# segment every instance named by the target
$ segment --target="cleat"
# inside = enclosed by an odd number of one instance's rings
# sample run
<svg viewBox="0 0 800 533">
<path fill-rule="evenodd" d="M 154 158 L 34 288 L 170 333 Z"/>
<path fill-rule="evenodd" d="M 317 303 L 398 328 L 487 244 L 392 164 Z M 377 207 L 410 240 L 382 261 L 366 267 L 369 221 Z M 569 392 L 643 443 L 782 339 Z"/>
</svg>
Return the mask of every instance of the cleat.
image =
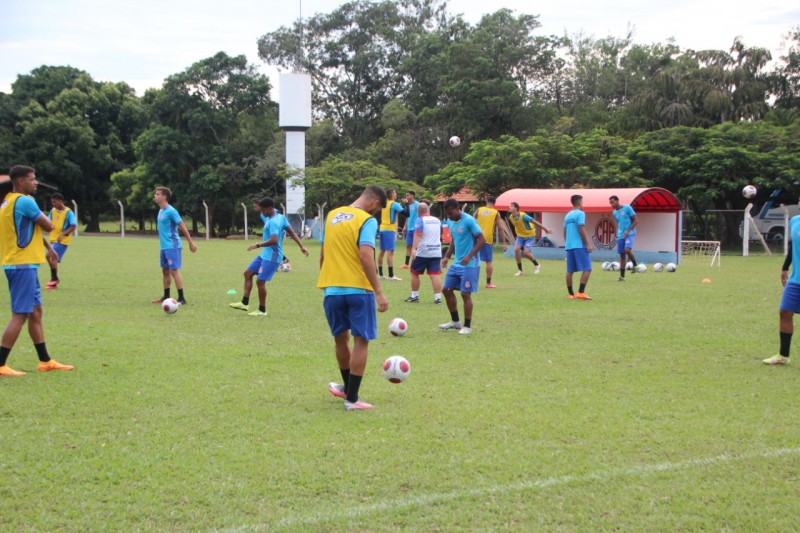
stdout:
<svg viewBox="0 0 800 533">
<path fill-rule="evenodd" d="M 411 303 L 417 303 L 419 302 L 419 298 L 417 297 L 413 297 L 409 296 L 408 298 L 404 299 L 404 302 Z"/>
<path fill-rule="evenodd" d="M 45 285 L 46 289 L 56 289 L 58 284 L 60 283 L 60 280 L 51 280 Z"/>
<path fill-rule="evenodd" d="M 466 327 L 462 327 L 458 332 L 458 334 L 462 335 L 466 335 L 471 334 L 472 331 L 471 328 Z"/>
<path fill-rule="evenodd" d="M 350 402 L 345 399 L 344 406 L 345 410 L 349 411 L 360 410 L 367 410 L 375 408 L 373 405 L 359 400 L 355 402 Z"/>
<path fill-rule="evenodd" d="M 242 304 L 244 303 L 238 302 L 233 302 L 235 303 L 230 303 L 229 306 L 230 307 L 234 309 L 245 311 L 249 311 L 249 306 Z"/>
<path fill-rule="evenodd" d="M 520 270 L 514 275 L 517 276 L 523 276 L 523 272 L 524 271 Z"/>
<path fill-rule="evenodd" d="M 263 312 L 259 310 L 258 310 L 248 313 L 248 316 L 267 316 L 267 312 Z"/>
<path fill-rule="evenodd" d="M 48 360 L 50 361 L 44 362 L 40 362 L 38 365 L 38 371 L 42 372 L 49 371 L 57 370 L 70 371 L 74 369 L 74 366 L 70 365 L 66 365 L 59 363 L 53 359 Z"/>
<path fill-rule="evenodd" d="M 396 276 L 393 276 L 386 279 L 389 281 L 402 281 L 402 279 Z"/>
<path fill-rule="evenodd" d="M 434 302 L 437 305 L 439 305 L 443 303 L 441 299 L 435 299 Z"/>
<path fill-rule="evenodd" d="M 763 360 L 762 363 L 770 365 L 781 365 L 789 363 L 789 357 L 785 357 L 779 354 Z"/>
<path fill-rule="evenodd" d="M 151 300 L 151 304 L 152 303 L 158 304 L 163 303 L 163 302 L 165 298 L 160 298 Z"/>
<path fill-rule="evenodd" d="M 13 369 L 7 365 L 2 365 L 4 366 L 0 366 L 0 376 L 9 377 L 14 377 L 23 376 L 27 373 L 21 371 L 17 371 Z"/>
<path fill-rule="evenodd" d="M 484 286 L 488 289 L 493 289 L 498 287 L 494 284 L 492 283 L 488 283 Z"/>
<path fill-rule="evenodd" d="M 382 280 L 387 279 L 386 276 L 380 275 L 379 274 L 378 279 Z"/>
<path fill-rule="evenodd" d="M 576 299 L 585 300 L 593 300 L 585 293 L 577 293 L 575 296 Z"/>
<path fill-rule="evenodd" d="M 534 270 L 534 274 L 539 274 L 541 269 L 541 265 L 535 265 Z"/>
<path fill-rule="evenodd" d="M 569 300 L 577 299 L 577 297 L 573 294 L 568 294 L 567 296 Z"/>
<path fill-rule="evenodd" d="M 460 329 L 462 328 L 462 323 L 460 322 L 461 321 L 457 322 L 450 321 L 450 322 L 438 325 L 441 330 Z"/>
<path fill-rule="evenodd" d="M 188 302 L 187 302 L 185 298 L 181 299 L 179 299 L 177 300 L 179 305 L 187 305 Z"/>
<path fill-rule="evenodd" d="M 331 394 L 339 398 L 346 398 L 345 389 L 344 384 L 339 384 L 331 381 L 328 385 L 328 389 Z"/>
<path fill-rule="evenodd" d="M 625 277 L 624 276 L 620 276 L 618 279 L 618 281 L 625 281 Z"/>
<path fill-rule="evenodd" d="M 410 268 L 409 265 L 405 264 L 399 267 L 402 269 L 408 269 Z"/>
</svg>

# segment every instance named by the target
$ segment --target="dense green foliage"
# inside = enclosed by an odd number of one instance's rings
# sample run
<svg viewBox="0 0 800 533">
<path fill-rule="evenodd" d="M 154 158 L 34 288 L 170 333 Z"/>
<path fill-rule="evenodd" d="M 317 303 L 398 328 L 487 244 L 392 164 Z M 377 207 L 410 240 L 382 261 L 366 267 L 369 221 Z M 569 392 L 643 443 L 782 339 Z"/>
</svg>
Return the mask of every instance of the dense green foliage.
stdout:
<svg viewBox="0 0 800 533">
<path fill-rule="evenodd" d="M 751 182 L 765 195 L 778 186 L 795 196 L 799 164 L 797 146 L 800 94 L 800 28 L 787 29 L 785 55 L 779 58 L 736 37 L 728 50 L 690 50 L 673 43 L 636 44 L 632 35 L 603 37 L 541 35 L 539 16 L 500 9 L 471 24 L 451 14 L 447 0 L 354 1 L 262 36 L 258 41 L 259 55 L 266 63 L 311 74 L 315 123 L 307 134 L 307 175 L 307 215 L 316 215 L 316 203 L 342 204 L 365 182 L 412 183 L 431 192 L 451 193 L 465 184 L 480 194 L 496 194 L 509 187 L 664 186 L 696 210 L 743 207 L 737 190 Z M 43 66 L 18 77 L 10 94 L 0 94 L 0 168 L 23 162 L 37 167 L 41 176 L 78 201 L 91 230 L 97 227 L 98 215 L 121 201 L 141 226 L 153 208 L 149 196 L 157 183 L 173 188 L 178 209 L 201 219 L 203 201 L 210 207 L 212 232 L 232 232 L 239 204 L 262 194 L 283 198 L 286 178 L 293 172 L 283 166 L 284 141 L 277 125 L 277 105 L 269 96 L 273 84 L 243 58 L 219 53 L 167 78 L 161 86 L 138 98 L 126 83 L 96 83 L 88 73 L 67 66 Z M 455 150 L 446 143 L 452 134 L 464 140 Z"/>
</svg>

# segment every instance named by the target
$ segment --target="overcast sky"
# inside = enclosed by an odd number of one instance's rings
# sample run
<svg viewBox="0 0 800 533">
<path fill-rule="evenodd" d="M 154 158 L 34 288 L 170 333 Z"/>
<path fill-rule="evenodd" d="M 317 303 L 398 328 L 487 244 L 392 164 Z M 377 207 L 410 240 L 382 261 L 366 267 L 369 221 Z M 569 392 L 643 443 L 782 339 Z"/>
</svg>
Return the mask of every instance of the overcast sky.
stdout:
<svg viewBox="0 0 800 533">
<path fill-rule="evenodd" d="M 264 34 L 289 25 L 302 13 L 304 18 L 317 13 L 329 13 L 344 2 L 340 0 L 135 0 L 0 0 L 0 17 L 3 27 L 0 37 L 0 92 L 10 92 L 13 80 L 41 65 L 69 65 L 86 71 L 97 81 L 124 81 L 134 87 L 140 97 L 148 87 L 159 87 L 167 76 L 183 71 L 193 63 L 222 51 L 230 55 L 244 54 L 277 84 L 276 71 L 264 65 L 257 55 L 256 40 Z M 505 7 L 520 13 L 539 14 L 540 34 L 574 34 L 580 32 L 597 37 L 624 36 L 629 26 L 634 27 L 634 41 L 647 44 L 673 39 L 682 49 L 728 49 L 736 36 L 743 36 L 746 45 L 769 48 L 775 58 L 782 54 L 782 41 L 791 28 L 800 26 L 800 2 L 792 0 L 573 0 L 450 0 L 449 7 L 451 14 L 461 13 L 474 25 L 483 14 Z"/>
</svg>

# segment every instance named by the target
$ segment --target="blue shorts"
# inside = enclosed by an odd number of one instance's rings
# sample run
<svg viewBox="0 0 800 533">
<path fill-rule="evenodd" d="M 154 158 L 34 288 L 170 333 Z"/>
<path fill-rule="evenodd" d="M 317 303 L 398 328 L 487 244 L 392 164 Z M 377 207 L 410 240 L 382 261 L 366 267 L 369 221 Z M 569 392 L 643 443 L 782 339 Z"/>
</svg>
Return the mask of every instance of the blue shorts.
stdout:
<svg viewBox="0 0 800 533">
<path fill-rule="evenodd" d="M 395 251 L 396 236 L 397 236 L 395 231 L 387 230 L 381 230 L 380 233 L 379 245 L 379 249 L 383 251 Z"/>
<path fill-rule="evenodd" d="M 571 273 L 579 271 L 591 271 L 592 267 L 590 255 L 586 248 L 578 248 L 574 249 L 566 250 L 567 272 Z"/>
<path fill-rule="evenodd" d="M 410 268 L 410 272 L 413 274 L 419 275 L 426 272 L 430 275 L 438 275 L 442 273 L 441 262 L 441 258 L 435 257 L 424 257 L 416 256 L 412 262 Z"/>
<path fill-rule="evenodd" d="M 38 278 L 38 269 L 34 268 L 26 268 L 22 269 L 5 269 L 9 287 L 12 313 L 28 314 L 33 312 L 35 307 L 39 307 L 42 305 L 41 298 L 41 290 Z"/>
<path fill-rule="evenodd" d="M 360 337 L 368 341 L 377 339 L 377 324 L 375 298 L 374 293 L 366 294 L 330 295 L 324 297 L 323 307 L 332 335 L 336 337 L 349 329 L 353 337 Z"/>
<path fill-rule="evenodd" d="M 261 265 L 263 261 L 260 255 L 254 258 L 251 262 L 246 269 L 246 271 L 249 271 L 254 273 L 258 273 L 261 267 Z"/>
<path fill-rule="evenodd" d="M 493 262 L 493 244 L 485 243 L 479 251 L 479 261 L 489 262 Z"/>
<path fill-rule="evenodd" d="M 480 274 L 480 267 L 465 267 L 457 264 L 450 267 L 446 275 L 443 289 L 447 289 L 458 290 L 463 293 L 472 293 L 478 291 L 478 281 Z"/>
<path fill-rule="evenodd" d="M 788 282 L 784 288 L 779 310 L 782 311 L 791 311 L 795 313 L 800 313 L 800 284 L 792 282 Z"/>
<path fill-rule="evenodd" d="M 635 237 L 630 235 L 624 239 L 617 239 L 617 253 L 621 254 L 625 253 L 626 249 L 633 249 Z"/>
<path fill-rule="evenodd" d="M 405 240 L 407 246 L 411 246 L 413 243 L 415 232 L 412 227 L 412 231 L 406 231 Z"/>
<path fill-rule="evenodd" d="M 279 263 L 267 260 L 262 260 L 260 267 L 257 274 L 257 280 L 266 282 L 271 280 L 278 269 Z"/>
<path fill-rule="evenodd" d="M 535 237 L 531 237 L 525 238 L 517 236 L 516 240 L 515 247 L 526 248 L 530 250 L 534 244 Z"/>
<path fill-rule="evenodd" d="M 58 256 L 58 262 L 60 263 L 61 262 L 63 257 L 67 250 L 68 246 L 60 243 L 54 242 L 52 242 L 51 245 Z"/>
<path fill-rule="evenodd" d="M 161 267 L 165 269 L 174 270 L 180 269 L 182 265 L 182 261 L 181 248 L 176 249 L 171 249 L 161 250 L 160 259 Z"/>
</svg>

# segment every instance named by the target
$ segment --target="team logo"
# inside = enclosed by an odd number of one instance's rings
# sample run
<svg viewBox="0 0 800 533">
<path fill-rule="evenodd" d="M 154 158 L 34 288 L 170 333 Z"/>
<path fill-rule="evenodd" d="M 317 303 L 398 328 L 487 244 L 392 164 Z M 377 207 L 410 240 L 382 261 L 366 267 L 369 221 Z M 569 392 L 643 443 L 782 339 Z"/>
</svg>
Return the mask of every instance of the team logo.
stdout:
<svg viewBox="0 0 800 533">
<path fill-rule="evenodd" d="M 592 239 L 595 248 L 608 250 L 613 249 L 616 243 L 616 227 L 614 221 L 610 218 L 606 216 L 603 216 L 596 225 Z"/>
<path fill-rule="evenodd" d="M 331 221 L 331 225 L 335 225 L 341 222 L 345 222 L 353 219 L 356 215 L 349 213 L 340 213 L 333 217 Z"/>
</svg>

